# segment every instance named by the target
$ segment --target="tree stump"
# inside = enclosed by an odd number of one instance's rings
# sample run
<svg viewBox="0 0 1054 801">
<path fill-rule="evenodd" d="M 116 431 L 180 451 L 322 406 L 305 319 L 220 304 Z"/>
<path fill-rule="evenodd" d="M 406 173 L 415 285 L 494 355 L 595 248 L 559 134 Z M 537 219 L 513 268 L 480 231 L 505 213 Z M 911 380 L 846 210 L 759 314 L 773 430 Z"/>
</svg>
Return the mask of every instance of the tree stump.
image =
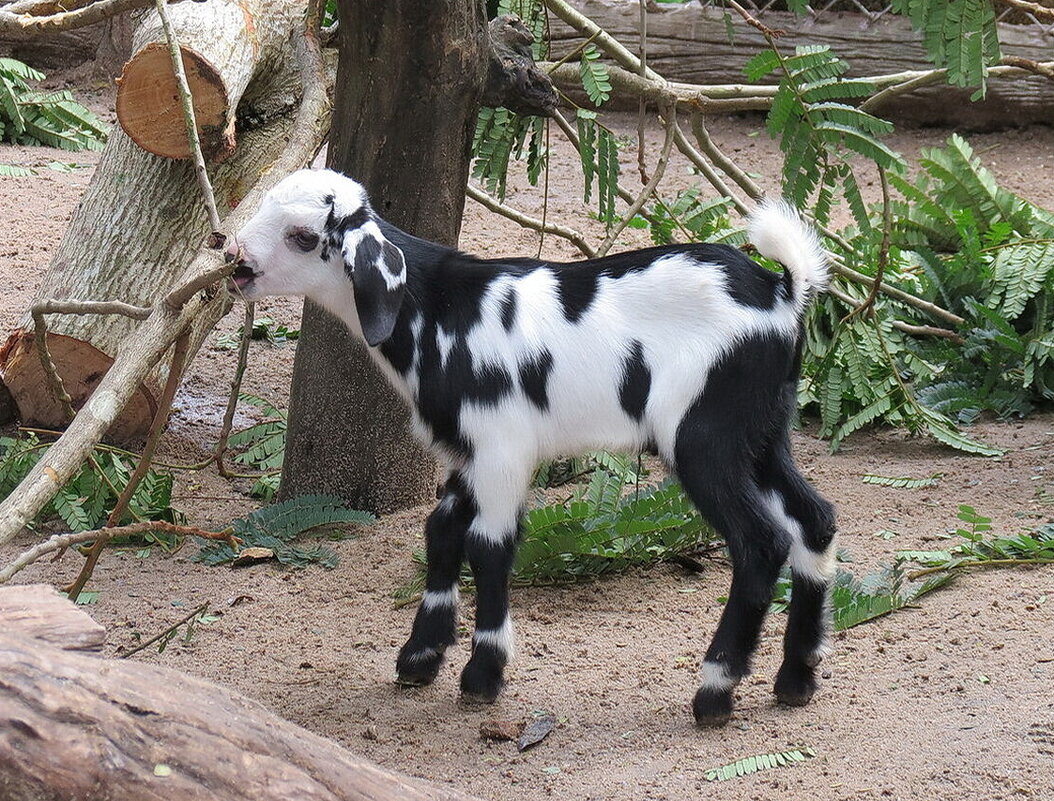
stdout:
<svg viewBox="0 0 1054 801">
<path fill-rule="evenodd" d="M 273 715 L 256 702 L 214 684 L 166 668 L 123 660 L 105 659 L 58 647 L 60 639 L 47 631 L 48 623 L 63 630 L 68 642 L 82 642 L 101 631 L 86 614 L 45 585 L 0 587 L 0 614 L 6 623 L 0 634 L 0 797 L 6 801 L 216 801 L 472 801 L 454 790 L 396 774 L 356 756 L 333 743 Z M 22 610 L 9 618 L 9 610 Z"/>
</svg>

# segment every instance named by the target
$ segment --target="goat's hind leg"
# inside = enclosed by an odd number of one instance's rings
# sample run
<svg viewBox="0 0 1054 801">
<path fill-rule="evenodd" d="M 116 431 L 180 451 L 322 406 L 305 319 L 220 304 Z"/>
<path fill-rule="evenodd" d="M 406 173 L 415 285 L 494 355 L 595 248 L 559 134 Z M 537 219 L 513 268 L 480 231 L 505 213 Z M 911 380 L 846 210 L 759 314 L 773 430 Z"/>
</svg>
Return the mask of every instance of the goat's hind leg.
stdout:
<svg viewBox="0 0 1054 801">
<path fill-rule="evenodd" d="M 438 673 L 445 649 L 456 642 L 458 583 L 464 555 L 465 534 L 475 514 L 474 504 L 459 475 L 455 474 L 447 481 L 442 498 L 427 520 L 425 530 L 427 561 L 426 588 L 415 618 L 410 637 L 400 651 L 397 661 L 398 683 L 417 686 L 430 684 Z"/>
<path fill-rule="evenodd" d="M 781 703 L 798 706 L 808 703 L 817 689 L 816 668 L 826 653 L 829 623 L 828 596 L 835 571 L 835 546 L 836 524 L 833 506 L 815 491 L 797 470 L 793 462 L 787 437 L 781 437 L 757 467 L 769 513 L 790 533 L 791 541 L 789 560 L 792 576 L 792 594 L 784 642 L 784 658 L 775 681 L 774 692 Z"/>
</svg>

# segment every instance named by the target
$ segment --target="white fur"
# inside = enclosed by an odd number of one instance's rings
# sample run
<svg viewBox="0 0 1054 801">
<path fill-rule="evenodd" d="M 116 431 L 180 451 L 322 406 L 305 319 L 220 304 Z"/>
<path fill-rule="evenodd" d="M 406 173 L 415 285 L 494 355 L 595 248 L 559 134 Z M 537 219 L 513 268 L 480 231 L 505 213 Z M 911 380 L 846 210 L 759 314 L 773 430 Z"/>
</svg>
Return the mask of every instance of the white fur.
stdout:
<svg viewBox="0 0 1054 801">
<path fill-rule="evenodd" d="M 804 542 L 802 526 L 798 521 L 787 513 L 782 496 L 774 490 L 765 493 L 763 497 L 771 520 L 788 533 L 790 540 L 790 551 L 788 563 L 793 573 L 822 585 L 827 584 L 834 576 L 836 569 L 836 546 L 833 540 L 823 552 L 812 551 Z"/>
<path fill-rule="evenodd" d="M 728 673 L 726 664 L 719 662 L 703 661 L 700 670 L 700 676 L 701 688 L 709 690 L 715 693 L 724 693 L 730 690 L 738 684 L 738 679 Z"/>
<path fill-rule="evenodd" d="M 422 597 L 421 604 L 422 608 L 429 610 L 438 607 L 457 607 L 459 596 L 458 588 L 455 586 L 447 590 L 443 591 L 425 591 Z"/>
<path fill-rule="evenodd" d="M 750 215 L 748 225 L 750 239 L 762 255 L 779 262 L 791 272 L 795 279 L 796 301 L 799 307 L 803 306 L 811 292 L 825 289 L 829 280 L 828 257 L 813 227 L 807 224 L 793 206 L 783 199 L 767 199 L 757 206 Z"/>
<path fill-rule="evenodd" d="M 473 641 L 476 645 L 485 644 L 489 645 L 504 653 L 508 661 L 513 661 L 515 654 L 515 631 L 510 617 L 506 616 L 501 626 L 497 629 L 485 630 L 478 629 L 474 632 Z"/>
</svg>

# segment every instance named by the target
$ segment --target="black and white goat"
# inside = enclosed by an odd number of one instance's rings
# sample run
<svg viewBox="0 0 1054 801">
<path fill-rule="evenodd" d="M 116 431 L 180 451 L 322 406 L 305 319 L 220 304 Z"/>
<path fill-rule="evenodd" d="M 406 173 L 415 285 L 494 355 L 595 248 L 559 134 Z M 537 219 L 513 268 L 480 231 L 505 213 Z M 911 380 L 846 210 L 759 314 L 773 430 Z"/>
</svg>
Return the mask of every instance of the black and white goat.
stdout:
<svg viewBox="0 0 1054 801">
<path fill-rule="evenodd" d="M 760 253 L 785 265 L 782 275 L 766 270 L 732 247 L 708 244 L 672 245 L 563 265 L 525 258 L 483 260 L 410 236 L 377 217 L 359 183 L 333 171 L 302 171 L 285 178 L 269 193 L 257 215 L 238 233 L 230 254 L 239 260 L 232 280 L 248 300 L 270 295 L 304 295 L 336 315 L 367 343 L 372 356 L 410 405 L 418 432 L 448 467 L 445 489 L 426 525 L 427 585 L 411 634 L 396 660 L 400 682 L 425 685 L 435 678 L 446 648 L 455 642 L 459 568 L 467 557 L 478 589 L 472 655 L 461 675 L 461 691 L 489 701 L 499 694 L 514 640 L 507 595 L 521 509 L 538 461 L 598 448 L 630 450 L 653 447 L 676 473 L 700 513 L 726 537 L 734 568 L 729 599 L 702 666 L 702 683 L 692 706 L 701 725 L 721 725 L 731 716 L 733 687 L 747 674 L 778 571 L 789 559 L 794 589 L 775 694 L 786 704 L 804 705 L 816 690 L 814 670 L 825 649 L 827 591 L 833 571 L 835 520 L 832 506 L 813 490 L 794 467 L 788 435 L 800 363 L 802 317 L 811 294 L 827 282 L 825 254 L 813 232 L 785 202 L 764 202 L 751 217 L 750 236 Z"/>
</svg>

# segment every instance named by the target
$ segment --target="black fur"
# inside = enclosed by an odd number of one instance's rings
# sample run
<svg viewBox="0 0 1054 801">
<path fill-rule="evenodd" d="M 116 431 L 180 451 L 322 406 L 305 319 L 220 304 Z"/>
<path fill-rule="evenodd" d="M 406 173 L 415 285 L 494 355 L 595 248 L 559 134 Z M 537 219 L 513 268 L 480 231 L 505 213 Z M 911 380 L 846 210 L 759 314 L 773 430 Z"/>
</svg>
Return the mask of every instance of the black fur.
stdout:
<svg viewBox="0 0 1054 801">
<path fill-rule="evenodd" d="M 639 421 L 643 417 L 650 391 L 651 381 L 651 373 L 644 358 L 643 347 L 641 342 L 634 340 L 631 347 L 631 352 L 624 362 L 622 379 L 619 391 L 619 397 L 621 405 L 628 415 Z"/>
<path fill-rule="evenodd" d="M 537 355 L 519 365 L 519 373 L 520 385 L 525 395 L 542 411 L 548 410 L 548 380 L 552 369 L 553 361 L 550 350 L 544 349 Z"/>
</svg>

